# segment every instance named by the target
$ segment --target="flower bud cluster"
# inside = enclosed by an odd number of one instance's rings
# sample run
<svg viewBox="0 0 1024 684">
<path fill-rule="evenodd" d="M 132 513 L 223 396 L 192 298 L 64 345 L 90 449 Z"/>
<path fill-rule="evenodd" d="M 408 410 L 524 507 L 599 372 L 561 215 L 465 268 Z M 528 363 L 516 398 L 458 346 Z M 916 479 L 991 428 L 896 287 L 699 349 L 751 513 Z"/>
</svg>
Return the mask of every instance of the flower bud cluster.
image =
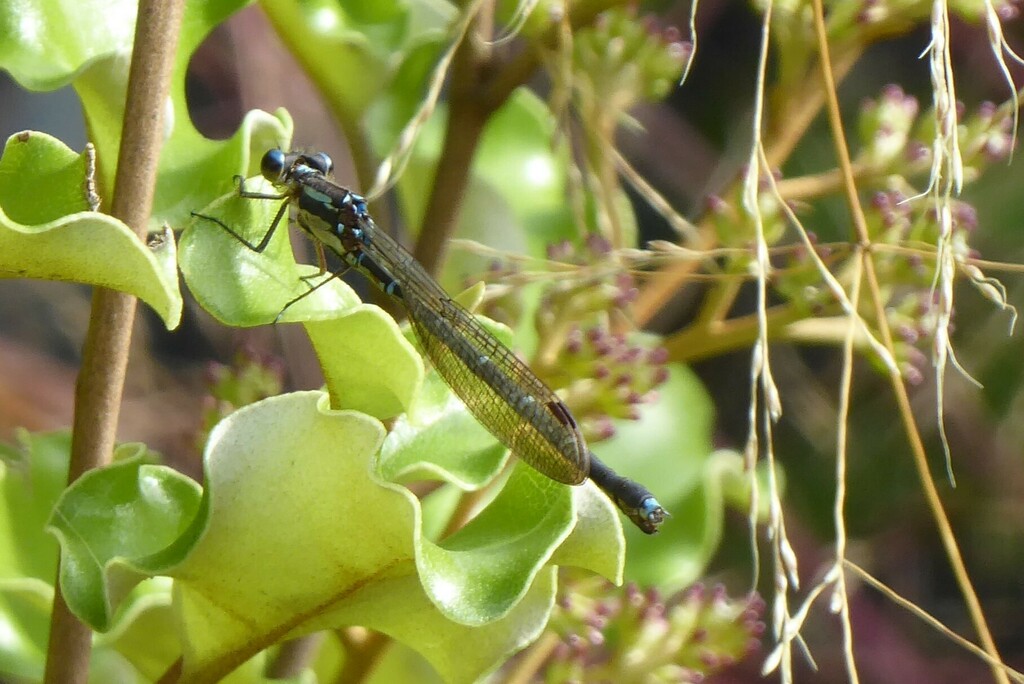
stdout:
<svg viewBox="0 0 1024 684">
<path fill-rule="evenodd" d="M 861 107 L 859 122 L 860 138 L 863 146 L 857 161 L 876 175 L 893 174 L 906 178 L 931 173 L 936 125 L 934 114 L 930 111 L 920 114 L 918 99 L 905 93 L 901 87 L 892 84 L 885 87 L 878 98 L 866 100 Z M 983 102 L 974 113 L 967 113 L 962 103 L 957 104 L 958 138 L 965 181 L 973 181 L 988 164 L 1006 161 L 1013 149 L 1013 111 L 1006 107 L 998 107 L 990 102 Z"/>
<path fill-rule="evenodd" d="M 721 585 L 709 591 L 701 584 L 667 598 L 654 589 L 643 591 L 631 584 L 621 589 L 591 581 L 588 585 L 569 582 L 570 591 L 561 597 L 549 626 L 562 638 L 545 670 L 548 681 L 620 681 L 632 679 L 627 673 L 644 673 L 643 680 L 653 682 L 700 682 L 712 674 L 757 652 L 765 629 L 762 619 L 765 603 L 756 595 L 732 600 Z"/>
<path fill-rule="evenodd" d="M 576 32 L 573 39 L 573 51 L 575 84 L 583 100 L 594 105 L 599 104 L 619 114 L 641 100 L 654 101 L 663 98 L 677 83 L 692 52 L 692 45 L 681 40 L 679 30 L 674 27 L 660 27 L 653 16 L 638 17 L 636 5 L 612 8 L 601 14 L 595 23 Z"/>
<path fill-rule="evenodd" d="M 202 424 L 196 441 L 201 451 L 204 447 L 209 433 L 218 422 L 238 409 L 255 402 L 281 393 L 284 385 L 284 366 L 278 359 L 261 355 L 254 349 L 243 347 L 237 351 L 230 365 L 212 362 L 207 366 L 205 377 L 208 392 L 202 401 Z"/>
</svg>

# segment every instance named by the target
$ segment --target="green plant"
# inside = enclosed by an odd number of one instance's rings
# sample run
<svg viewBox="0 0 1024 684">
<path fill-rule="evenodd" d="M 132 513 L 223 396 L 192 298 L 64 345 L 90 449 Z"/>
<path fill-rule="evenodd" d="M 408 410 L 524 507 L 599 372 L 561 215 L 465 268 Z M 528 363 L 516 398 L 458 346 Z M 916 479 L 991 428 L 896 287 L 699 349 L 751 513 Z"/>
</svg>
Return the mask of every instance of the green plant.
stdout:
<svg viewBox="0 0 1024 684">
<path fill-rule="evenodd" d="M 424 364 L 395 321 L 337 280 L 288 308 L 280 322 L 302 322 L 322 363 L 327 391 L 275 395 L 273 378 L 257 370 L 219 373 L 214 395 L 222 417 L 205 440 L 203 486 L 161 464 L 142 446 L 119 446 L 110 464 L 85 471 L 65 489 L 67 435 L 27 435 L 3 453 L 6 565 L 0 579 L 4 629 L 17 637 L 0 651 L 0 671 L 15 680 L 36 680 L 64 659 L 64 676 L 82 676 L 86 656 L 60 651 L 61 637 L 51 637 L 49 662 L 45 655 L 56 568 L 52 532 L 61 547 L 59 602 L 96 633 L 90 675 L 93 681 L 210 680 L 226 677 L 260 679 L 261 662 L 280 657 L 281 643 L 312 632 L 335 629 L 341 637 L 309 664 L 323 676 L 373 659 L 381 645 L 353 647 L 351 625 L 374 629 L 418 652 L 447 681 L 472 681 L 538 638 L 553 607 L 557 566 L 577 566 L 621 583 L 627 547 L 616 511 L 591 485 L 571 490 L 519 465 L 506 469 L 507 452 L 479 427 Z M 244 3 L 216 2 L 187 6 L 171 74 L 167 127 L 148 227 L 160 239 L 143 242 L 121 221 L 95 211 L 88 188 L 96 187 L 105 207 L 110 204 L 126 92 L 134 93 L 123 55 L 130 46 L 131 6 L 101 12 L 75 3 L 5 8 L 4 26 L 19 26 L 0 53 L 0 61 L 26 88 L 45 89 L 71 82 L 81 98 L 98 168 L 44 133 L 26 132 L 8 140 L 0 166 L 0 270 L 13 275 L 88 283 L 138 296 L 174 328 L 183 309 L 175 272 L 179 267 L 195 299 L 220 321 L 238 326 L 266 325 L 305 287 L 282 229 L 263 254 L 250 253 L 210 224 L 191 220 L 190 211 L 202 209 L 248 231 L 266 230 L 277 206 L 239 199 L 232 191 L 234 174 L 251 175 L 265 148 L 290 146 L 292 123 L 287 113 L 251 112 L 231 140 L 207 141 L 190 125 L 184 97 L 184 72 L 194 50 L 208 33 Z M 466 17 L 443 3 L 355 2 L 335 7 L 271 2 L 264 8 L 322 88 L 351 139 L 365 186 L 375 162 L 397 143 L 398 196 L 410 224 L 438 210 L 420 205 L 431 169 L 452 167 L 439 161 L 440 120 L 422 100 L 439 77 L 432 67 Z M 539 257 L 550 240 L 573 237 L 572 217 L 562 202 L 569 157 L 564 145 L 551 145 L 552 113 L 526 90 L 511 90 L 477 113 L 479 141 L 468 194 L 490 196 L 489 218 L 513 226 L 520 241 Z M 570 393 L 582 419 L 606 423 L 654 385 L 661 385 L 661 416 L 686 410 L 691 419 L 673 427 L 655 412 L 631 412 L 648 433 L 647 448 L 628 463 L 624 454 L 637 443 L 608 444 L 601 453 L 636 477 L 653 476 L 664 453 L 680 449 L 708 456 L 709 409 L 693 376 L 653 352 L 656 373 L 647 374 L 640 355 L 622 362 L 648 376 L 630 396 L 622 384 Z M 630 577 L 678 589 L 695 579 L 718 542 L 722 482 L 737 476 L 735 454 L 701 457 L 658 495 L 688 519 L 648 545 L 633 544 Z M 507 480 L 470 523 L 454 534 L 442 532 L 460 509 L 458 491 L 483 489 L 507 469 Z M 634 30 L 630 14 L 618 20 L 634 46 L 653 51 L 661 94 L 682 62 L 656 55 L 661 39 Z M 415 479 L 449 483 L 421 502 L 401 484 Z M 595 302 L 574 315 L 577 323 L 600 324 L 611 301 Z M 422 127 L 411 147 L 401 129 L 410 117 Z M 330 16 L 314 47 L 303 39 Z M 162 227 L 188 228 L 177 244 Z M 544 343 L 557 350 L 560 337 L 542 331 Z M 687 541 L 685 565 L 674 547 Z M 322 50 L 336 54 L 325 72 Z M 550 170 L 538 184 L 538 164 Z M 350 646 L 339 662 L 338 643 Z"/>
<path fill-rule="evenodd" d="M 847 148 L 832 80 L 845 74 L 870 45 L 926 19 L 930 7 L 921 3 L 829 6 L 760 4 L 769 32 L 761 60 L 750 157 L 741 175 L 714 197 L 696 225 L 683 220 L 619 154 L 614 141 L 636 103 L 665 96 L 687 67 L 693 49 L 622 1 L 447 3 L 441 0 L 352 0 L 337 3 L 265 2 L 262 9 L 331 109 L 349 144 L 358 182 L 373 201 L 392 189 L 397 213 L 416 238 L 415 256 L 454 291 L 468 279 L 493 285 L 460 296 L 493 316 L 494 335 L 528 353 L 535 371 L 561 393 L 604 459 L 653 489 L 674 517 L 653 540 L 626 529 L 607 499 L 592 485 L 567 489 L 514 462 L 427 368 L 401 325 L 338 278 L 297 301 L 317 267 L 296 263 L 285 229 L 258 255 L 190 212 L 202 211 L 259 238 L 274 219 L 277 204 L 238 198 L 234 176 L 246 177 L 247 188 L 273 191 L 255 172 L 266 148 L 291 148 L 294 124 L 287 111 L 249 113 L 230 140 L 208 141 L 191 125 L 185 100 L 186 65 L 203 39 L 246 2 L 218 0 L 187 5 L 178 31 L 171 2 L 147 4 L 139 26 L 163 28 L 146 49 L 169 60 L 166 94 L 154 66 L 128 77 L 134 5 L 62 2 L 0 6 L 0 64 L 28 89 L 75 86 L 98 162 L 35 130 L 11 137 L 0 160 L 0 273 L 90 284 L 143 299 L 173 329 L 183 311 L 177 271 L 202 309 L 229 326 L 302 323 L 326 378 L 324 392 L 280 393 L 276 364 L 248 358 L 215 374 L 204 433 L 203 486 L 163 464 L 145 445 L 113 445 L 109 414 L 123 378 L 101 361 L 128 348 L 113 331 L 132 315 L 100 289 L 93 319 L 79 397 L 74 443 L 64 434 L 23 434 L 0 462 L 0 630 L 0 675 L 20 682 L 86 675 L 97 681 L 260 681 L 283 673 L 297 680 L 413 679 L 424 667 L 447 681 L 473 681 L 499 668 L 509 678 L 679 682 L 700 677 L 756 650 L 762 602 L 687 587 L 703 574 L 720 541 L 727 500 L 771 528 L 775 649 L 766 664 L 788 673 L 804 613 L 787 605 L 797 572 L 782 516 L 782 473 L 773 460 L 771 426 L 781 410 L 767 349 L 777 339 L 833 346 L 845 352 L 844 402 L 855 349 L 890 380 L 926 489 L 930 484 L 904 384 L 925 377 L 924 351 L 934 349 L 940 387 L 948 355 L 953 281 L 958 275 L 1003 307 L 1006 298 L 969 251 L 975 212 L 953 195 L 1011 150 L 1015 102 L 958 113 L 941 41 L 933 44 L 934 111 L 892 86 L 861 108 L 854 154 Z M 711 401 L 685 362 L 752 346 L 750 439 L 745 454 L 711 450 Z M 779 173 L 824 107 L 840 161 L 832 171 L 794 178 Z M 710 284 L 694 322 L 663 339 L 637 332 L 699 270 Z M 682 242 L 636 251 L 638 227 L 623 180 L 678 228 Z M 834 233 L 821 240 L 801 223 L 808 205 L 845 191 L 853 238 Z M 807 605 L 831 587 L 846 611 L 845 535 L 839 515 L 835 566 L 809 593 Z M 149 116 L 167 96 L 166 132 L 157 167 L 154 128 L 125 112 L 148 93 Z M 309 634 L 332 636 L 296 667 L 284 665 Z M 758 295 L 753 313 L 731 315 L 747 281 Z M 546 102 L 524 84 L 541 70 L 553 87 Z M 994 19 L 997 7 L 954 6 L 968 20 Z M 454 236 L 479 239 L 468 247 L 444 258 Z M 508 50 L 495 25 L 511 26 L 519 47 Z M 954 539 L 944 530 L 952 565 L 962 571 Z M 636 582 L 617 594 L 601 579 Z M 778 47 L 769 87 L 767 43 Z M 94 186 L 102 203 L 125 222 L 96 211 Z M 963 571 L 957 578 L 971 606 L 971 585 Z M 941 528 L 945 515 L 936 496 L 930 502 Z M 636 269 L 659 268 L 638 286 Z M 944 38 L 942 19 L 933 17 L 933 36 Z"/>
</svg>

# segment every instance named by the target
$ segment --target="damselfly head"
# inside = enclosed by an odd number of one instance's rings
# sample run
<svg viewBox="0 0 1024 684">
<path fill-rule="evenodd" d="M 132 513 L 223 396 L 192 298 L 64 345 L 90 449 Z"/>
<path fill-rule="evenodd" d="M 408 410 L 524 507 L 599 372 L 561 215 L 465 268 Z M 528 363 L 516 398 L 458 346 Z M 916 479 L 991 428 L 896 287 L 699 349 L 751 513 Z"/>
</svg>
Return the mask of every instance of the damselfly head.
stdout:
<svg viewBox="0 0 1024 684">
<path fill-rule="evenodd" d="M 261 161 L 261 174 L 268 180 L 273 183 L 281 183 L 287 170 L 286 154 L 280 149 L 275 148 L 266 152 Z"/>
<path fill-rule="evenodd" d="M 320 152 L 316 154 L 307 156 L 306 154 L 303 157 L 308 165 L 314 168 L 325 175 L 331 174 L 333 167 L 333 163 L 330 157 L 325 153 Z"/>
<path fill-rule="evenodd" d="M 275 147 L 264 154 L 261 163 L 261 172 L 264 178 L 277 185 L 285 184 L 297 177 L 311 173 L 325 175 L 329 175 L 333 169 L 333 163 L 330 157 L 325 153 L 319 152 L 314 154 L 286 153 Z"/>
</svg>

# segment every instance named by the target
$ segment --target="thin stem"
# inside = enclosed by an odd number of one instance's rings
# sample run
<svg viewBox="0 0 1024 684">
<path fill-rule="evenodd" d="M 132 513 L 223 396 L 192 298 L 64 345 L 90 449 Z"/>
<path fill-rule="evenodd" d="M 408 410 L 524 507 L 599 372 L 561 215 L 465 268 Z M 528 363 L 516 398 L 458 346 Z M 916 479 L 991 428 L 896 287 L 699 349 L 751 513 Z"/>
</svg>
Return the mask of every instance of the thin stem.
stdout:
<svg viewBox="0 0 1024 684">
<path fill-rule="evenodd" d="M 480 100 L 476 89 L 484 66 L 477 40 L 471 32 L 466 38 L 453 58 L 448 120 L 443 146 L 430 195 L 413 255 L 428 272 L 436 273 L 443 259 L 447 243 L 451 239 L 457 224 L 460 203 L 468 185 L 470 169 L 486 122 L 493 110 Z"/>
<path fill-rule="evenodd" d="M 265 676 L 269 679 L 285 679 L 293 677 L 298 678 L 306 668 L 310 666 L 319 651 L 326 635 L 322 632 L 318 632 L 283 642 L 277 652 L 265 668 Z"/>
<path fill-rule="evenodd" d="M 111 214 L 133 228 L 141 240 L 145 238 L 152 206 L 159 155 L 163 138 L 163 115 L 180 29 L 183 1 L 144 0 L 139 4 L 134 45 L 144 48 L 133 50 Z M 84 344 L 82 365 L 76 385 L 72 443 L 68 478 L 70 483 L 89 470 L 109 463 L 113 450 L 136 305 L 135 297 L 98 287 L 93 295 L 89 327 Z M 44 682 L 48 684 L 84 683 L 87 679 L 91 646 L 91 630 L 74 617 L 64 601 L 60 586 L 58 568 Z"/>
<path fill-rule="evenodd" d="M 750 346 L 758 338 L 759 324 L 757 314 L 750 314 L 705 327 L 701 326 L 693 326 L 673 335 L 665 341 L 663 346 L 668 350 L 670 360 L 691 363 L 729 351 Z M 806 316 L 807 313 L 792 305 L 781 305 L 768 310 L 766 318 L 768 334 L 775 339 L 783 334 L 786 327 Z"/>
<path fill-rule="evenodd" d="M 482 39 L 490 35 L 490 28 L 483 23 L 484 12 L 459 48 L 453 61 L 450 87 L 449 112 L 442 152 L 424 215 L 418 240 L 413 255 L 431 273 L 436 272 L 443 260 L 446 247 L 457 225 L 460 203 L 468 184 L 471 165 L 485 125 L 492 114 L 505 103 L 515 90 L 533 76 L 540 63 L 540 50 L 529 48 L 507 62 L 500 62 Z M 603 10 L 622 4 L 621 0 L 601 0 L 572 6 L 568 23 L 574 27 L 590 24 Z M 554 26 L 539 40 L 542 46 L 557 46 L 559 26 Z"/>
<path fill-rule="evenodd" d="M 764 152 L 770 167 L 780 167 L 789 156 L 821 108 L 824 97 L 818 84 L 808 79 L 802 91 L 790 93 L 775 93 L 775 99 L 795 103 L 783 116 L 779 116 L 777 127 L 764 137 L 769 143 Z M 646 325 L 677 293 L 697 267 L 696 263 L 682 263 L 660 272 L 646 283 L 634 305 L 634 318 L 640 327 Z M 698 223 L 699 240 L 688 246 L 696 250 L 712 248 L 716 241 L 710 219 L 706 217 Z M 833 66 L 833 72 L 842 78 L 852 67 L 861 53 L 860 45 L 846 49 Z M 735 188 L 730 188 L 723 192 L 723 196 L 735 196 Z"/>
<path fill-rule="evenodd" d="M 345 649 L 346 655 L 344 663 L 335 681 L 339 684 L 356 684 L 367 679 L 372 673 L 387 647 L 391 644 L 391 640 L 388 636 L 378 632 L 355 627 L 337 631 L 339 638 Z"/>
<path fill-rule="evenodd" d="M 897 368 L 890 368 L 888 375 L 912 452 L 913 461 L 951 566 L 984 649 L 992 659 L 991 668 L 994 681 L 1008 683 L 1006 672 L 998 665 L 1001 661 L 982 609 L 963 561 L 956 539 L 930 471 L 922 439 L 914 419 L 908 393 Z M 864 214 L 857 190 L 848 147 L 846 143 L 829 53 L 822 0 L 812 0 L 828 117 L 839 162 L 845 181 L 844 187 L 854 223 L 856 234 L 863 246 L 870 247 L 870 239 Z M 892 333 L 886 316 L 885 305 L 870 249 L 864 249 L 863 256 L 864 273 L 875 312 L 876 323 L 883 343 L 891 353 L 894 348 Z"/>
</svg>

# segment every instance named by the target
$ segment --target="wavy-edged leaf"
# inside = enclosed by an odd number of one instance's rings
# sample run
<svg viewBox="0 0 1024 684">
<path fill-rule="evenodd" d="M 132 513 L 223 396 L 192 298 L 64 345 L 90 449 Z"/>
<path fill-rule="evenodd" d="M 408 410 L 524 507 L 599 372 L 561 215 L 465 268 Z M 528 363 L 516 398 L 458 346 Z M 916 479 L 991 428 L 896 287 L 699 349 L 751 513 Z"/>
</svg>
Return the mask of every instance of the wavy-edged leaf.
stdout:
<svg viewBox="0 0 1024 684">
<path fill-rule="evenodd" d="M 0 162 L 0 277 L 20 277 L 75 282 L 105 287 L 135 295 L 151 306 L 163 319 L 169 329 L 175 327 L 180 319 L 182 302 L 177 283 L 174 239 L 164 239 L 156 250 L 142 243 L 127 226 L 110 216 L 89 210 L 86 194 L 86 167 L 83 158 L 52 137 L 42 133 L 26 131 L 9 137 Z M 44 193 L 48 201 L 39 201 Z"/>
<path fill-rule="evenodd" d="M 59 540 L 61 547 L 60 583 L 65 601 L 75 615 L 98 631 L 110 629 L 116 607 L 137 583 L 160 570 L 167 564 L 166 551 L 189 527 L 199 508 L 201 493 L 197 483 L 169 468 L 148 463 L 153 458 L 138 446 L 124 445 L 118 451 L 135 450 L 137 454 L 128 458 L 120 458 L 111 465 L 85 473 L 62 494 L 54 509 L 47 528 Z"/>
<path fill-rule="evenodd" d="M 359 624 L 391 634 L 422 654 L 449 679 L 466 681 L 480 676 L 535 636 L 546 622 L 553 595 L 551 558 L 568 536 L 593 534 L 607 539 L 608 530 L 588 524 L 576 527 L 572 491 L 520 464 L 495 500 L 460 532 L 437 545 L 421 537 L 419 502 L 403 488 L 381 481 L 370 470 L 384 435 L 382 426 L 367 415 L 350 411 L 330 411 L 323 393 L 303 392 L 268 399 L 233 413 L 214 430 L 206 454 L 206 499 L 197 542 L 189 555 L 174 569 L 176 606 L 186 639 L 184 677 L 220 677 L 261 649 L 283 639 L 330 627 Z M 579 564 L 608 567 L 612 564 L 574 554 Z M 596 541 L 583 539 L 574 543 L 577 549 L 594 548 Z M 469 638 L 476 645 L 470 654 L 463 647 Z"/>
<path fill-rule="evenodd" d="M 297 264 L 290 249 L 288 217 L 284 217 L 263 252 L 258 253 L 243 244 L 212 220 L 196 217 L 180 239 L 180 267 L 186 282 L 199 303 L 222 322 L 232 325 L 250 326 L 270 323 L 279 318 L 281 323 L 303 322 L 319 358 L 335 407 L 359 410 L 382 419 L 393 417 L 410 406 L 425 373 L 421 359 L 404 337 L 393 319 L 376 307 L 364 304 L 347 284 L 330 274 L 318 275 L 315 266 Z M 233 194 L 220 198 L 200 213 L 217 218 L 253 244 L 259 243 L 270 228 L 281 202 L 246 199 Z M 273 187 L 261 179 L 250 179 L 245 186 L 251 191 L 274 193 Z M 312 276 L 307 283 L 302 276 Z"/>
</svg>

